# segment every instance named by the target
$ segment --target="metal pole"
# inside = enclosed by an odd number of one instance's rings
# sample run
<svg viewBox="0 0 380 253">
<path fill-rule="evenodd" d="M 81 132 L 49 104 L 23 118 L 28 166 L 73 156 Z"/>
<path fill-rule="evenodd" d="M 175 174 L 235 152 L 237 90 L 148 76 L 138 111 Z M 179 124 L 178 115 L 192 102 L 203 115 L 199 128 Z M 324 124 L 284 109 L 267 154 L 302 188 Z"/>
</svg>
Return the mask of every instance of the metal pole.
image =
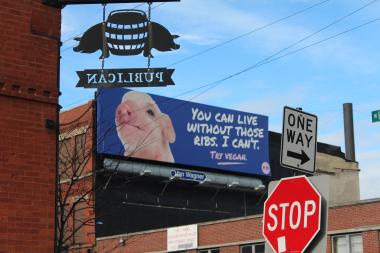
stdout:
<svg viewBox="0 0 380 253">
<path fill-rule="evenodd" d="M 343 104 L 344 122 L 345 144 L 346 160 L 351 161 L 356 161 L 355 156 L 355 150 L 354 133 L 353 118 L 353 114 L 352 103 L 345 103 Z"/>
</svg>

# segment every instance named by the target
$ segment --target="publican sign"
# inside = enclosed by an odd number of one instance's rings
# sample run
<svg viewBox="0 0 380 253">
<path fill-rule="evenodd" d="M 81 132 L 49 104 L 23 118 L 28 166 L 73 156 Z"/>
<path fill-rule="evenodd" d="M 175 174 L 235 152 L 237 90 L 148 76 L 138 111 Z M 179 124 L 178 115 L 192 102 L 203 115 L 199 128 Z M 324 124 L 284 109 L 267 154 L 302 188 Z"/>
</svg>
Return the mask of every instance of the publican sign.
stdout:
<svg viewBox="0 0 380 253">
<path fill-rule="evenodd" d="M 157 68 L 152 68 L 148 69 L 142 68 L 136 68 L 134 69 L 109 69 L 101 70 L 93 69 L 81 71 L 77 71 L 79 78 L 77 85 L 77 87 L 92 88 L 124 87 L 126 86 L 131 87 L 154 87 L 170 85 L 175 85 L 171 77 L 175 69 Z"/>
<path fill-rule="evenodd" d="M 97 149 L 99 153 L 171 163 L 187 166 L 192 166 L 267 176 L 271 174 L 269 162 L 268 133 L 268 116 L 232 110 L 191 102 L 120 88 L 113 89 L 99 89 L 97 95 Z"/>
<path fill-rule="evenodd" d="M 100 51 L 101 53 L 100 57 L 103 61 L 112 55 L 121 56 L 136 56 L 141 54 L 148 59 L 147 68 L 111 69 L 104 69 L 104 63 L 101 69 L 89 69 L 77 72 L 79 79 L 77 87 L 92 88 L 129 87 L 153 87 L 171 85 L 175 85 L 171 77 L 175 69 L 159 68 L 151 68 L 150 65 L 151 58 L 153 58 L 152 51 L 154 49 L 162 52 L 166 52 L 179 49 L 180 45 L 176 44 L 175 40 L 180 36 L 171 34 L 165 27 L 158 23 L 151 21 L 149 16 L 143 11 L 131 9 L 112 11 L 104 22 L 96 24 L 83 33 L 82 37 L 74 38 L 79 42 L 73 49 L 75 52 L 88 54 Z"/>
</svg>

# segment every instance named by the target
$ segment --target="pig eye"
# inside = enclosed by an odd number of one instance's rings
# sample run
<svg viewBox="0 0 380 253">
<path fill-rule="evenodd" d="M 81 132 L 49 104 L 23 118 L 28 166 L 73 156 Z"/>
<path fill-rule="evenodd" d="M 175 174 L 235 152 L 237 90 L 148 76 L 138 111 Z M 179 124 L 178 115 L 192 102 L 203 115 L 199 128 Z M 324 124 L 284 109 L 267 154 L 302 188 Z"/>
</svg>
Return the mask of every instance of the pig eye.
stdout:
<svg viewBox="0 0 380 253">
<path fill-rule="evenodd" d="M 155 115 L 154 111 L 152 109 L 148 109 L 147 112 L 150 116 L 154 117 Z"/>
</svg>

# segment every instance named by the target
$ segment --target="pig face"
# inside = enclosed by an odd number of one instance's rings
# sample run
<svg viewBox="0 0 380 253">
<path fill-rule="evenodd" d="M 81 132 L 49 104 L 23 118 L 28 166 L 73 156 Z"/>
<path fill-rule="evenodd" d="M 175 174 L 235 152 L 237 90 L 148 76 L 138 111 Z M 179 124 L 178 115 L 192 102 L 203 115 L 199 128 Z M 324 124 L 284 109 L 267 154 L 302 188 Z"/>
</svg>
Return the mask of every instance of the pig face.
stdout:
<svg viewBox="0 0 380 253">
<path fill-rule="evenodd" d="M 128 91 L 123 97 L 121 102 L 116 110 L 115 117 L 115 122 L 118 136 L 122 143 L 125 151 L 124 155 L 143 159 L 154 160 L 169 162 L 174 162 L 173 156 L 170 149 L 169 143 L 173 143 L 175 140 L 175 133 L 169 116 L 161 112 L 157 105 L 149 95 L 145 93 L 134 91 Z"/>
</svg>

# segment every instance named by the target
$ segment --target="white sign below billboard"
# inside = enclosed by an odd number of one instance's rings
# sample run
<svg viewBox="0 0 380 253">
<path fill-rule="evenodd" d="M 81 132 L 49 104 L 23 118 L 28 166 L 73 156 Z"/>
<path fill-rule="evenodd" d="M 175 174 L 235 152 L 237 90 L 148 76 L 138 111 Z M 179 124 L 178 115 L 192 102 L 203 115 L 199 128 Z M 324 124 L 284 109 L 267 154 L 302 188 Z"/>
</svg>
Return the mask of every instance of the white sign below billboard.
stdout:
<svg viewBox="0 0 380 253">
<path fill-rule="evenodd" d="M 194 225 L 189 225 L 170 228 L 167 229 L 167 251 L 170 252 L 177 251 L 181 251 L 190 249 L 194 249 L 198 247 L 198 228 L 196 224 Z"/>
</svg>

